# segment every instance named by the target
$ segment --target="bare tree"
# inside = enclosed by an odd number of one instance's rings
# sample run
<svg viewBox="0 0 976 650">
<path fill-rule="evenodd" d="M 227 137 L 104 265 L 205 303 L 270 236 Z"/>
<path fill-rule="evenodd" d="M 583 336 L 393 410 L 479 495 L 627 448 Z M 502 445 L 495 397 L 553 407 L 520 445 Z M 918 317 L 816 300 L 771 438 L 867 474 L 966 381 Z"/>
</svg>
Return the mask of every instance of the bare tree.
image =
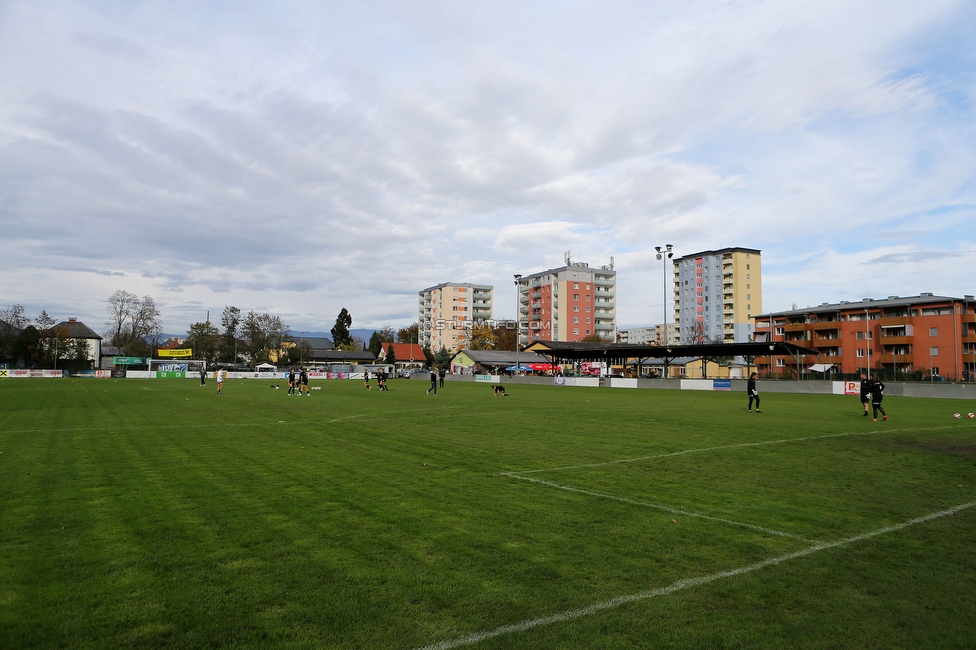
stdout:
<svg viewBox="0 0 976 650">
<path fill-rule="evenodd" d="M 151 353 L 151 348 L 157 346 L 162 330 L 161 314 L 152 297 L 147 295 L 141 301 L 135 294 L 122 290 L 118 290 L 108 298 L 107 311 L 111 319 L 107 324 L 109 341 L 123 353 L 129 355 L 136 353 Z"/>
<path fill-rule="evenodd" d="M 12 359 L 14 343 L 20 332 L 30 323 L 24 315 L 24 307 L 18 303 L 11 306 L 0 310 L 0 358 L 5 359 Z"/>
</svg>

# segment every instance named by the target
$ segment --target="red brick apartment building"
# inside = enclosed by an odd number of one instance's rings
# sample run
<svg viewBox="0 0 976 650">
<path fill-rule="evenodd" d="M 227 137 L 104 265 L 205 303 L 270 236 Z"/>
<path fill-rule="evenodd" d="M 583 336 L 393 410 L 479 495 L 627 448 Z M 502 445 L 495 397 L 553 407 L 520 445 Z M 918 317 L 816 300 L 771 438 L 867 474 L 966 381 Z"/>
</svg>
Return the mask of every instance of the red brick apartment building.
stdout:
<svg viewBox="0 0 976 650">
<path fill-rule="evenodd" d="M 866 368 L 893 376 L 900 373 L 920 373 L 924 378 L 941 377 L 951 380 L 976 380 L 976 299 L 968 294 L 962 299 L 923 293 L 913 297 L 890 297 L 886 299 L 867 299 L 857 302 L 825 303 L 817 307 L 759 315 L 755 317 L 755 341 L 786 342 L 817 350 L 818 354 L 800 358 L 799 363 L 806 367 L 816 363 L 834 364 L 845 374 L 854 374 Z M 760 372 L 795 375 L 797 361 L 781 357 L 757 357 L 756 362 Z"/>
</svg>

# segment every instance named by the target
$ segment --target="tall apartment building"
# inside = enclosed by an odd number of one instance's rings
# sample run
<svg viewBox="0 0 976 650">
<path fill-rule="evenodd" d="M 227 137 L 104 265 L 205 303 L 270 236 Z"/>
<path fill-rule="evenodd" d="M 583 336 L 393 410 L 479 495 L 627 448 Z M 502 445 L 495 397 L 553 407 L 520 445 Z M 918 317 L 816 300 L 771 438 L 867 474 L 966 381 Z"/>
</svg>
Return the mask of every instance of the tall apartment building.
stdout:
<svg viewBox="0 0 976 650">
<path fill-rule="evenodd" d="M 674 310 L 680 344 L 685 345 L 701 342 L 750 342 L 753 334 L 753 316 L 762 312 L 762 283 L 760 250 L 745 248 L 727 248 L 719 250 L 701 252 L 674 259 Z"/>
<path fill-rule="evenodd" d="M 617 342 L 621 343 L 638 344 L 645 344 L 661 346 L 678 344 L 678 328 L 676 324 L 672 323 L 666 325 L 660 324 L 648 327 L 643 327 L 624 329 L 618 330 Z"/>
<path fill-rule="evenodd" d="M 656 344 L 656 330 L 658 326 L 651 326 L 649 327 L 641 327 L 618 330 L 617 338 L 617 342 L 627 344 Z"/>
<path fill-rule="evenodd" d="M 436 352 L 443 347 L 452 353 L 456 352 L 473 325 L 485 321 L 491 321 L 493 317 L 493 287 L 489 285 L 477 285 L 469 283 L 442 283 L 419 292 L 419 318 L 420 345 Z"/>
<path fill-rule="evenodd" d="M 924 293 L 913 297 L 868 298 L 855 302 L 824 303 L 818 307 L 758 315 L 755 319 L 757 341 L 788 342 L 817 350 L 818 355 L 799 359 L 802 364 L 834 364 L 845 374 L 853 374 L 865 369 L 882 371 L 889 376 L 899 373 L 921 373 L 930 377 L 946 377 L 952 379 L 972 379 L 976 370 L 976 299 L 968 294 L 962 299 Z M 756 362 L 762 372 L 796 372 L 794 361 L 777 356 L 772 367 L 770 357 L 758 357 Z"/>
<path fill-rule="evenodd" d="M 611 263 L 598 269 L 589 267 L 586 262 L 572 262 L 568 251 L 566 257 L 566 266 L 537 273 L 523 277 L 519 281 L 519 297 L 518 314 L 521 346 L 538 341 L 578 341 L 595 334 L 612 341 L 616 335 L 616 317 L 615 304 L 616 274 Z"/>
</svg>

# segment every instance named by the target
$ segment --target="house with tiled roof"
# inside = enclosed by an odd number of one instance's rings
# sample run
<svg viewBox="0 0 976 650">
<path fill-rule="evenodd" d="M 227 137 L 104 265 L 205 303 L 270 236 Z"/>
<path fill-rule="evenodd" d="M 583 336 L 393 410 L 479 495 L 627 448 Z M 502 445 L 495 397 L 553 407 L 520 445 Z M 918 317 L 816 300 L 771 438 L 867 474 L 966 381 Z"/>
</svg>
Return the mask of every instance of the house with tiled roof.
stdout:
<svg viewBox="0 0 976 650">
<path fill-rule="evenodd" d="M 421 368 L 427 365 L 427 357 L 422 347 L 416 343 L 393 343 L 385 342 L 381 344 L 381 348 L 377 359 L 386 361 L 390 349 L 392 349 L 395 360 L 396 371 L 413 368 Z"/>
<path fill-rule="evenodd" d="M 66 321 L 63 321 L 52 327 L 41 332 L 41 338 L 56 339 L 59 346 L 66 344 L 74 346 L 81 342 L 84 361 L 76 357 L 73 360 L 73 365 L 80 365 L 95 368 L 99 367 L 102 352 L 101 347 L 102 337 L 89 327 L 75 318 L 70 318 Z M 60 349 L 57 355 L 63 359 L 68 358 Z"/>
</svg>

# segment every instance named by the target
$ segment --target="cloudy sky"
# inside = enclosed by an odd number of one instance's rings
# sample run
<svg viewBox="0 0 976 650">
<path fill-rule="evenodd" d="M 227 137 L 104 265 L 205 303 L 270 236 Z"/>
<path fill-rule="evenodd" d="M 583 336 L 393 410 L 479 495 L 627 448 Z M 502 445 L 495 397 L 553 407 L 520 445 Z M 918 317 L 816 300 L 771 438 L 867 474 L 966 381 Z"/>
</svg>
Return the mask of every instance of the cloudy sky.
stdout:
<svg viewBox="0 0 976 650">
<path fill-rule="evenodd" d="M 620 327 L 661 322 L 663 269 L 652 247 L 671 242 L 679 255 L 730 246 L 762 249 L 765 310 L 928 291 L 957 296 L 976 293 L 976 7 L 972 0 L 743 0 L 502 2 L 128 1 L 0 0 L 0 307 L 21 302 L 31 317 L 44 309 L 59 319 L 75 315 L 102 332 L 107 297 L 118 288 L 155 298 L 171 333 L 231 305 L 279 315 L 296 330 L 329 330 L 342 306 L 350 310 L 356 327 L 402 326 L 416 319 L 417 291 L 446 280 L 494 284 L 497 318 L 514 316 L 513 273 L 530 273 L 561 265 L 564 250 L 595 267 L 616 259 Z"/>
</svg>

